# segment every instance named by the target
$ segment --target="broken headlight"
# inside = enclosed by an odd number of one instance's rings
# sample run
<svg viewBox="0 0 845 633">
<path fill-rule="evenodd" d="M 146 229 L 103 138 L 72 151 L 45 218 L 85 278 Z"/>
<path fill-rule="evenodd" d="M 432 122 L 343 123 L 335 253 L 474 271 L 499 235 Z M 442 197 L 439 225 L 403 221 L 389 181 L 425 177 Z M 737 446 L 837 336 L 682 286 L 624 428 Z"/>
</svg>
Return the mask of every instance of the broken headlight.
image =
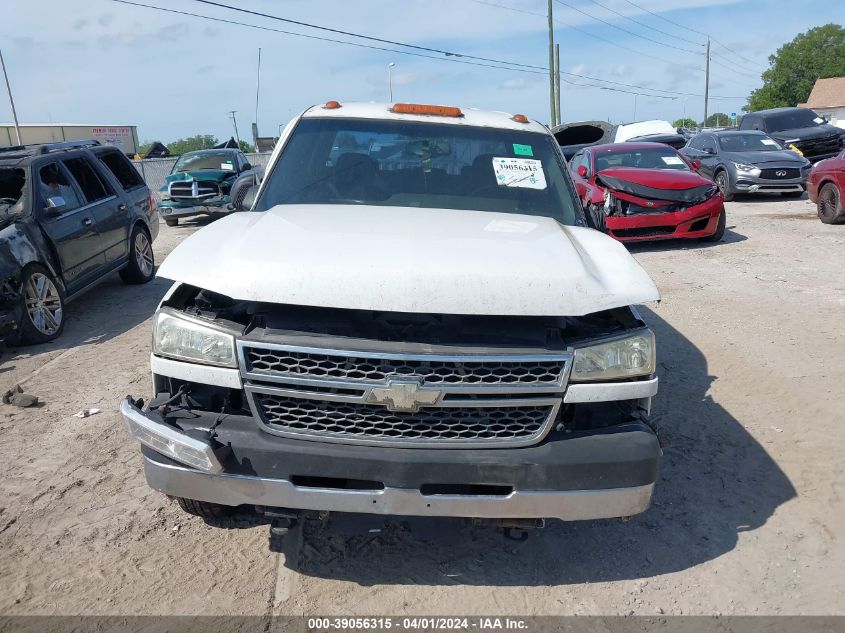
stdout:
<svg viewBox="0 0 845 633">
<path fill-rule="evenodd" d="M 654 335 L 650 330 L 643 330 L 634 335 L 576 349 L 572 371 L 570 377 L 570 381 L 607 380 L 654 374 L 656 363 L 656 353 Z"/>
<path fill-rule="evenodd" d="M 185 318 L 161 311 L 155 315 L 153 333 L 153 354 L 198 363 L 228 367 L 237 367 L 235 351 L 235 340 L 233 335 L 195 320 Z"/>
</svg>

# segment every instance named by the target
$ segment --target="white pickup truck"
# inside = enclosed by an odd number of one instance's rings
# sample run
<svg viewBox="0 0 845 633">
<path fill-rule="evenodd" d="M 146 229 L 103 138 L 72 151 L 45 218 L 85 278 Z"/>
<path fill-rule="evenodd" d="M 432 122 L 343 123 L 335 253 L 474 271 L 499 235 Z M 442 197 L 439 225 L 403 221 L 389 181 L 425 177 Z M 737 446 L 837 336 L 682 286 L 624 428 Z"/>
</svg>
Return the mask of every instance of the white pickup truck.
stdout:
<svg viewBox="0 0 845 633">
<path fill-rule="evenodd" d="M 235 513 L 294 518 L 306 511 L 468 517 L 512 523 L 550 518 L 576 520 L 626 516 L 644 511 L 650 503 L 661 449 L 647 417 L 657 386 L 654 336 L 633 306 L 660 298 L 652 281 L 620 243 L 588 226 L 558 145 L 546 127 L 523 116 L 439 106 L 329 102 L 309 109 L 286 126 L 257 192 L 251 187 L 232 194 L 245 209 L 196 232 L 173 251 L 157 274 L 175 281 L 153 318 L 153 399 L 146 405 L 128 396 L 120 406 L 131 435 L 140 440 L 148 485 L 178 500 L 184 510 L 210 519 Z"/>
</svg>

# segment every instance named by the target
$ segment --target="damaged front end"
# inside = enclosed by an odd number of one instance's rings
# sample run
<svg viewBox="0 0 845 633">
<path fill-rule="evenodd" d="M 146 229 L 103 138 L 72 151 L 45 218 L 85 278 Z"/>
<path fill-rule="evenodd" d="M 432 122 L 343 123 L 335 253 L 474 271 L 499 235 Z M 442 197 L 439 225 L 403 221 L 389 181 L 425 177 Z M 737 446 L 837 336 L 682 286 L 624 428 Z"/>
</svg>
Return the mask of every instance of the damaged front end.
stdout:
<svg viewBox="0 0 845 633">
<path fill-rule="evenodd" d="M 723 211 L 723 197 L 715 184 L 693 174 L 684 174 L 682 178 L 666 178 L 666 171 L 637 169 L 610 169 L 597 173 L 596 183 L 605 190 L 602 204 L 590 204 L 587 211 L 595 227 L 606 232 L 620 241 L 631 241 L 678 238 L 698 238 L 710 236 L 716 231 L 720 215 Z M 654 171 L 658 174 L 642 173 Z"/>
</svg>

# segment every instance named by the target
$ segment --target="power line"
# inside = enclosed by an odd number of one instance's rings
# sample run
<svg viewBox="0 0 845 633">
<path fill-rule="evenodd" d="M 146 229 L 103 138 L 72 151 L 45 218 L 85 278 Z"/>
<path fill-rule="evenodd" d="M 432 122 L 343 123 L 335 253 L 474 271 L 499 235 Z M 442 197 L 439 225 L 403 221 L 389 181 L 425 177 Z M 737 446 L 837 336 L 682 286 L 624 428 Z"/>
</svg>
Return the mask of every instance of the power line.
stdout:
<svg viewBox="0 0 845 633">
<path fill-rule="evenodd" d="M 569 4 L 561 0 L 553 0 L 557 3 L 584 15 L 594 20 L 602 23 L 615 29 L 633 36 L 655 44 L 692 54 L 704 56 L 704 52 L 696 51 L 655 40 L 646 37 L 633 31 L 629 30 L 597 17 L 575 6 Z"/>
<path fill-rule="evenodd" d="M 733 54 L 758 68 L 762 65 L 738 53 L 707 33 L 697 30 L 674 21 L 648 9 L 630 0 L 624 0 L 629 4 L 666 22 L 675 26 L 709 38 Z"/>
<path fill-rule="evenodd" d="M 111 0 L 117 3 L 202 19 L 261 30 L 308 39 L 352 46 L 365 49 L 382 51 L 440 61 L 444 61 L 513 72 L 521 72 L 531 74 L 544 75 L 548 74 L 548 68 L 540 67 L 536 71 L 529 68 L 503 66 L 456 58 L 465 56 L 454 54 L 448 57 L 442 57 L 415 52 L 372 45 L 301 33 L 265 26 L 252 24 L 180 10 L 173 9 L 127 0 Z M 602 86 L 593 86 L 589 84 L 576 84 L 563 78 L 566 83 L 586 87 L 594 87 L 605 90 L 610 90 L 622 93 L 661 97 L 648 93 L 638 93 L 621 89 Z M 571 73 L 561 73 L 581 79 L 600 81 L 604 80 Z M 656 90 L 646 87 L 641 87 L 646 90 Z"/>
<path fill-rule="evenodd" d="M 543 67 L 458 53 L 380 38 L 304 22 L 224 4 L 210 0 L 193 0 L 199 3 L 226 9 L 255 16 L 274 20 L 346 36 L 359 38 L 384 44 L 409 48 L 426 52 L 440 54 L 448 57 L 452 56 L 479 61 L 539 70 L 543 70 Z"/>
<path fill-rule="evenodd" d="M 185 11 L 173 9 L 127 0 L 111 0 L 117 3 L 228 24 L 261 30 L 313 40 L 347 45 L 365 49 L 382 51 L 440 61 L 444 61 L 513 72 L 521 72 L 531 74 L 544 75 L 548 73 L 548 67 L 521 64 L 511 67 L 497 64 L 495 60 L 488 60 L 494 63 L 486 63 L 471 60 L 478 59 L 486 60 L 490 58 L 482 58 L 446 51 L 444 57 L 417 52 L 355 42 L 285 30 L 262 25 L 258 25 Z M 589 87 L 623 93 L 660 98 L 676 98 L 671 95 L 692 96 L 702 96 L 696 94 L 658 89 L 561 71 L 560 74 L 582 80 L 593 81 L 640 90 L 646 90 L 652 92 L 638 92 L 607 86 L 591 84 L 580 84 L 564 79 L 566 83 L 579 87 Z M 711 99 L 744 99 L 744 97 L 711 96 Z M 655 92 L 668 93 L 664 95 L 652 94 Z"/>
<path fill-rule="evenodd" d="M 692 42 L 689 40 L 674 34 L 664 31 L 640 21 L 630 16 L 628 16 L 618 11 L 598 2 L 597 0 L 588 0 L 592 3 L 624 19 L 644 27 L 650 30 L 687 43 L 691 43 L 699 45 L 703 47 L 704 45 L 697 42 Z"/>
</svg>

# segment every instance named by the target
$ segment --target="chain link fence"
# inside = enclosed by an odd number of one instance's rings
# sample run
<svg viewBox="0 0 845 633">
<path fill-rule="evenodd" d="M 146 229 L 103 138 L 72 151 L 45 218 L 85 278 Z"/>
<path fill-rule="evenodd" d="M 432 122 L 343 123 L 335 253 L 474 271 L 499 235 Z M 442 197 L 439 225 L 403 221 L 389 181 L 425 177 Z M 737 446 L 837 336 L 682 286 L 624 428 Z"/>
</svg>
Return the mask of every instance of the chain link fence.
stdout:
<svg viewBox="0 0 845 633">
<path fill-rule="evenodd" d="M 164 186 L 165 180 L 170 173 L 178 157 L 170 157 L 166 158 L 157 158 L 132 161 L 138 171 L 150 189 L 155 192 Z M 248 161 L 254 166 L 261 166 L 266 167 L 272 152 L 263 152 L 257 153 L 246 154 Z"/>
</svg>

